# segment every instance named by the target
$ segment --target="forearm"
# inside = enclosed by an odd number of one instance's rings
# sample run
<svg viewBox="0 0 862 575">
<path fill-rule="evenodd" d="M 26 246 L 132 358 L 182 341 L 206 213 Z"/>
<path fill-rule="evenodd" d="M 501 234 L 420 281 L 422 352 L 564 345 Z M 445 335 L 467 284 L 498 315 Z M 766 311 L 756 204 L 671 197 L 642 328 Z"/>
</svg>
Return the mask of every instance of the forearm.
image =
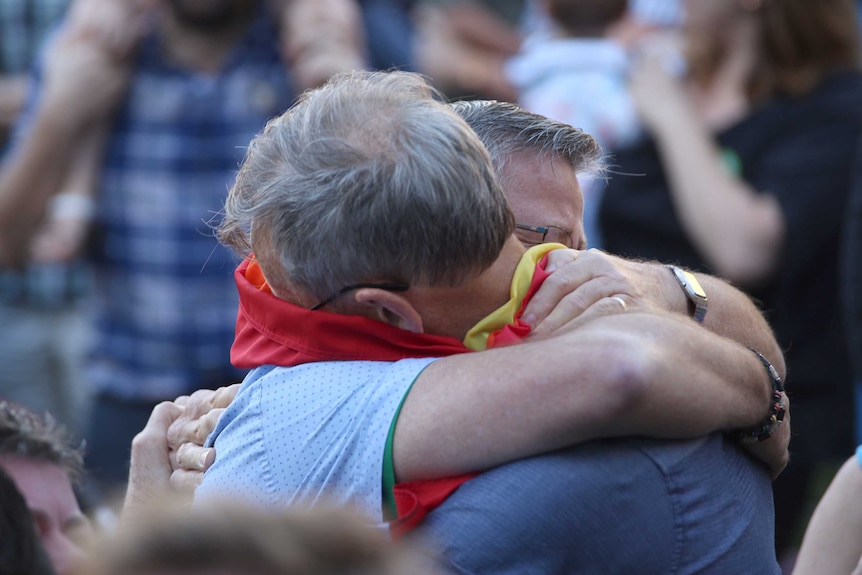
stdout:
<svg viewBox="0 0 862 575">
<path fill-rule="evenodd" d="M 27 88 L 27 79 L 23 76 L 2 76 L 0 79 L 0 131 L 10 128 L 20 113 L 26 100 Z"/>
<path fill-rule="evenodd" d="M 730 340 L 713 335 L 688 319 L 643 313 L 631 313 L 597 318 L 577 330 L 540 342 L 443 359 L 430 366 L 417 381 L 405 402 L 394 433 L 394 460 L 398 481 L 423 479 L 484 469 L 504 462 L 602 437 L 637 435 L 680 438 L 698 436 L 715 430 L 749 426 L 763 420 L 771 388 L 755 355 Z"/>
<path fill-rule="evenodd" d="M 785 378 L 785 364 L 783 354 L 771 329 L 760 311 L 748 295 L 721 279 L 707 274 L 695 274 L 707 295 L 709 308 L 702 324 L 709 331 L 755 349 L 768 358 L 783 379 Z M 655 279 L 655 295 L 661 299 L 663 309 L 688 316 L 691 315 L 690 303 L 670 269 L 659 263 L 644 264 Z"/>
<path fill-rule="evenodd" d="M 300 90 L 317 88 L 333 75 L 364 68 L 367 56 L 361 9 L 356 0 L 277 0 L 275 6 L 281 17 L 284 52 L 294 78 Z"/>
<path fill-rule="evenodd" d="M 12 152 L 0 170 L 0 263 L 8 266 L 25 262 L 30 241 L 37 230 L 48 202 L 61 186 L 65 178 L 74 153 L 76 142 L 84 127 L 61 111 L 46 107 L 39 112 L 31 131 Z"/>
<path fill-rule="evenodd" d="M 813 515 L 806 531 L 794 571 L 796 575 L 816 574 L 821 575 L 854 573 L 862 555 L 862 505 L 860 501 L 862 490 L 862 472 L 857 458 L 853 457 L 845 463 L 822 498 Z"/>
<path fill-rule="evenodd" d="M 694 115 L 683 112 L 677 120 L 668 122 L 654 132 L 663 164 L 668 177 L 671 197 L 682 226 L 688 237 L 718 273 L 739 283 L 753 283 L 768 275 L 776 264 L 783 237 L 783 215 L 773 196 L 757 193 L 745 182 L 728 172 L 722 163 L 720 152 L 711 136 Z"/>
</svg>

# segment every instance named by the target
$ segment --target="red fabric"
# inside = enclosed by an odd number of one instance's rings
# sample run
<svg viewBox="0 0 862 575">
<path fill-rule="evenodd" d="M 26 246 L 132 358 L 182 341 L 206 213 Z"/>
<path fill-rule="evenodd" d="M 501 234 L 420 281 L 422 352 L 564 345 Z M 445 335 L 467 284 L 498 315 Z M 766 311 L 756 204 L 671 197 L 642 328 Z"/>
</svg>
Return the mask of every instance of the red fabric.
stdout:
<svg viewBox="0 0 862 575">
<path fill-rule="evenodd" d="M 262 365 L 293 366 L 320 361 L 347 360 L 369 360 L 394 361 L 406 358 L 439 357 L 448 356 L 469 351 L 460 340 L 451 337 L 412 333 L 377 321 L 361 317 L 336 314 L 323 311 L 311 311 L 275 297 L 268 288 L 257 264 L 246 260 L 234 272 L 240 298 L 235 339 L 231 351 L 231 361 L 237 368 L 254 368 Z"/>
<path fill-rule="evenodd" d="M 478 473 L 470 473 L 462 476 L 432 480 L 399 483 L 393 489 L 394 496 L 398 515 L 398 519 L 392 522 L 390 530 L 393 538 L 397 539 L 406 533 L 417 527 L 428 513 L 437 507 L 463 483 L 478 475 Z"/>
<path fill-rule="evenodd" d="M 505 326 L 491 333 L 488 338 L 487 348 L 501 347 L 514 344 L 519 342 L 527 336 L 531 330 L 531 326 L 523 323 L 520 319 L 526 307 L 533 296 L 545 280 L 550 274 L 545 271 L 548 256 L 546 254 L 539 262 L 536 267 L 529 287 L 527 293 L 522 300 L 521 304 L 514 316 L 514 323 Z"/>
<path fill-rule="evenodd" d="M 442 357 L 470 351 L 461 341 L 450 337 L 412 333 L 366 318 L 308 310 L 274 297 L 257 263 L 246 260 L 238 267 L 235 274 L 240 300 L 235 341 L 231 350 L 231 362 L 239 368 L 253 368 L 262 365 L 294 366 L 319 361 L 344 360 L 370 360 L 393 361 L 406 358 Z M 438 506 L 462 484 L 478 474 L 474 473 L 455 477 L 397 484 L 393 489 L 399 518 L 392 525 L 393 536 L 398 537 L 418 526 L 427 514 Z M 544 269 L 547 262 L 547 254 L 538 264 L 528 291 L 515 315 L 515 322 L 489 334 L 488 347 L 500 347 L 518 342 L 529 334 L 530 327 L 519 320 L 530 299 L 549 275 Z"/>
</svg>

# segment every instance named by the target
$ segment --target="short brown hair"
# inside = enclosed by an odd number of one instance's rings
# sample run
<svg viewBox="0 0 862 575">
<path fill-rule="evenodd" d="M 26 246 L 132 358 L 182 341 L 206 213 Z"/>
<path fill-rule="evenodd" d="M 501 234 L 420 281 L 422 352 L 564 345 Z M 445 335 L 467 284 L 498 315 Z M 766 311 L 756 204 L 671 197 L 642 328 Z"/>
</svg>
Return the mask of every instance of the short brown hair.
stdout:
<svg viewBox="0 0 862 575">
<path fill-rule="evenodd" d="M 212 501 L 205 507 L 190 511 L 180 502 L 167 495 L 157 503 L 129 519 L 116 534 L 106 534 L 90 555 L 90 561 L 78 572 L 89 575 L 140 575 L 166 571 L 188 573 L 254 573 L 262 575 L 338 575 L 348 573 L 356 575 L 395 575 L 408 572 L 420 575 L 432 575 L 437 572 L 429 565 L 423 565 L 423 555 L 385 540 L 383 533 L 353 513 L 324 505 L 313 509 L 299 507 L 274 511 L 248 506 L 236 501 Z"/>
<path fill-rule="evenodd" d="M 42 417 L 19 405 L 6 401 L 0 401 L 0 458 L 4 455 L 15 455 L 33 458 L 58 465 L 66 472 L 72 482 L 78 481 L 83 473 L 83 446 L 75 447 L 67 429 L 56 422 L 49 413 Z"/>
<path fill-rule="evenodd" d="M 625 14 L 628 8 L 628 0 L 549 0 L 548 9 L 551 16 L 566 32 L 576 36 L 602 36 L 611 25 L 621 19 Z"/>
</svg>

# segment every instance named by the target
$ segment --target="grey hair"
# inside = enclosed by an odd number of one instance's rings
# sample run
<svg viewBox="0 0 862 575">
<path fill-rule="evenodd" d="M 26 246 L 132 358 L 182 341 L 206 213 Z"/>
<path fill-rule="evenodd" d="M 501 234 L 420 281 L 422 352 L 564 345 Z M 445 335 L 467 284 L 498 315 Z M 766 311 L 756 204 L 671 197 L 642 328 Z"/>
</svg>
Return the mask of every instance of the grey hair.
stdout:
<svg viewBox="0 0 862 575">
<path fill-rule="evenodd" d="M 42 417 L 19 405 L 8 401 L 0 401 L 0 455 L 19 455 L 52 463 L 63 469 L 72 482 L 76 482 L 83 476 L 83 445 L 75 446 L 67 429 L 56 422 L 49 413 Z"/>
<path fill-rule="evenodd" d="M 512 103 L 489 100 L 454 101 L 450 106 L 474 131 L 489 151 L 497 174 L 501 173 L 511 155 L 516 152 L 534 149 L 538 154 L 561 158 L 570 162 L 575 173 L 583 173 L 593 175 L 604 175 L 603 150 L 593 137 L 579 128 L 528 111 Z"/>
<path fill-rule="evenodd" d="M 293 108 L 271 121 L 252 143 L 226 202 L 223 219 L 218 230 L 219 239 L 245 256 L 263 235 L 271 242 L 293 286 L 318 297 L 325 297 L 351 283 L 382 280 L 414 284 L 456 285 L 493 264 L 513 229 L 514 221 L 496 177 L 488 152 L 467 124 L 436 98 L 440 97 L 420 75 L 403 72 L 357 72 L 336 76 L 321 88 L 306 92 Z"/>
</svg>

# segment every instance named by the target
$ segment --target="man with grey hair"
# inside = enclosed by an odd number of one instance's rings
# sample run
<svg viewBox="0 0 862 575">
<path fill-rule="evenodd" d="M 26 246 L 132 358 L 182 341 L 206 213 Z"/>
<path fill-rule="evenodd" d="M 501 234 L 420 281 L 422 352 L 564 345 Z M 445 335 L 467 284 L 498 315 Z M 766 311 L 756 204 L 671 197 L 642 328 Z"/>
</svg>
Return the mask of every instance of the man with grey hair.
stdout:
<svg viewBox="0 0 862 575">
<path fill-rule="evenodd" d="M 750 392 L 740 401 L 740 387 L 762 388 L 766 379 L 759 358 L 735 342 L 712 334 L 687 318 L 627 308 L 626 299 L 602 298 L 568 328 L 540 342 L 435 360 L 465 350 L 460 340 L 473 344 L 474 324 L 500 322 L 492 313 L 509 299 L 509 281 L 526 260 L 530 273 L 535 266 L 511 234 L 514 227 L 484 148 L 459 117 L 431 98 L 430 89 L 415 76 L 400 74 L 346 76 L 309 95 L 255 139 L 227 202 L 223 237 L 235 245 L 253 247 L 256 259 L 237 270 L 241 307 L 234 362 L 255 361 L 259 367 L 247 379 L 213 434 L 219 456 L 196 494 L 200 501 L 225 490 L 269 507 L 328 497 L 355 504 L 372 519 L 383 520 L 382 486 L 387 457 L 401 481 L 482 469 L 539 451 L 561 447 L 604 433 L 698 434 L 718 427 L 747 425 L 762 419 L 763 409 L 750 406 Z M 676 400 L 685 403 L 685 409 L 667 409 Z M 385 444 L 397 415 L 391 446 Z M 757 490 L 769 489 L 765 473 Z M 485 246 L 498 251 L 489 262 Z M 425 399 L 434 409 L 421 411 Z M 658 422 L 655 413 L 671 413 Z"/>
<path fill-rule="evenodd" d="M 77 562 L 83 558 L 82 540 L 90 531 L 89 521 L 80 510 L 72 485 L 81 477 L 83 466 L 81 449 L 73 446 L 67 432 L 48 415 L 43 418 L 21 406 L 0 400 L 0 466 L 13 480 L 23 496 L 34 519 L 44 547 L 57 573 L 61 575 L 70 573 Z"/>
</svg>

